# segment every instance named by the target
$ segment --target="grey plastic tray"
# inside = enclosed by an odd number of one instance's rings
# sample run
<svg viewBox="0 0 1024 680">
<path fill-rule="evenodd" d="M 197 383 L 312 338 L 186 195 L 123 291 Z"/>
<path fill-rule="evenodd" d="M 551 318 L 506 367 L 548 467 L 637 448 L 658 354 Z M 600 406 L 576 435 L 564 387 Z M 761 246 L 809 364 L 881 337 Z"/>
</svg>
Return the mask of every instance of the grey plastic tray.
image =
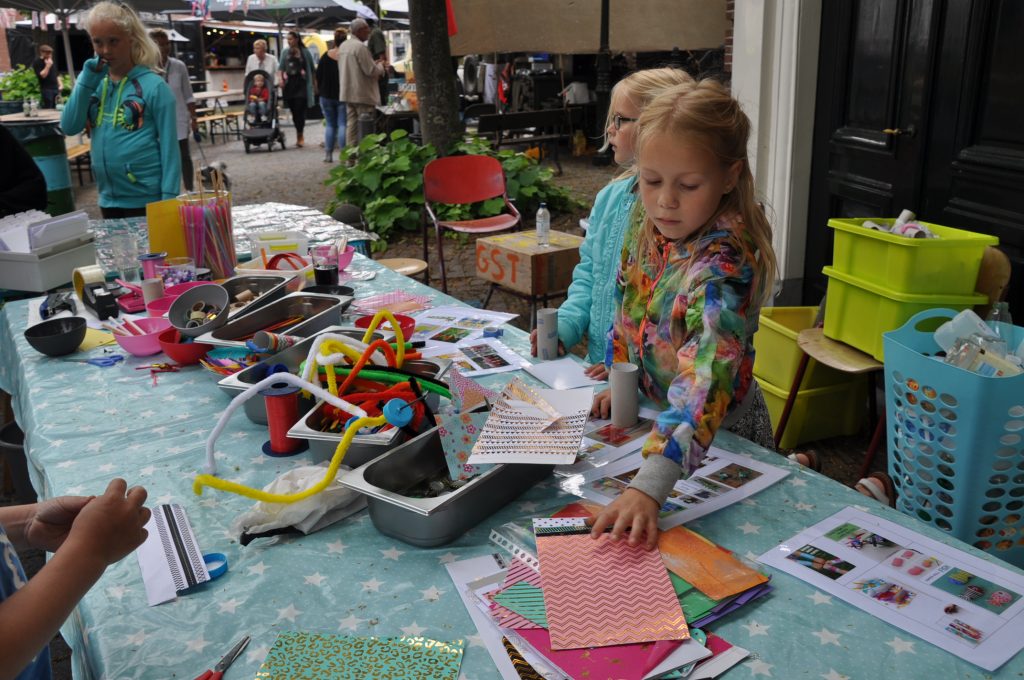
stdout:
<svg viewBox="0 0 1024 680">
<path fill-rule="evenodd" d="M 198 337 L 195 341 L 211 344 L 216 346 L 245 347 L 245 337 L 279 322 L 295 316 L 302 316 L 304 320 L 296 326 L 281 332 L 302 337 L 308 337 L 329 326 L 339 323 L 343 312 L 353 299 L 348 297 L 297 292 L 285 296 L 268 304 L 261 308 L 232 320 L 223 326 Z"/>
<path fill-rule="evenodd" d="M 345 473 L 340 480 L 342 485 L 367 495 L 370 518 L 381 533 L 420 547 L 432 547 L 450 543 L 551 473 L 553 466 L 525 464 L 517 465 L 498 465 L 447 494 L 431 498 L 419 498 L 406 495 L 412 490 L 434 480 L 449 478 L 438 430 L 434 428 L 412 439 L 358 468 Z"/>
</svg>

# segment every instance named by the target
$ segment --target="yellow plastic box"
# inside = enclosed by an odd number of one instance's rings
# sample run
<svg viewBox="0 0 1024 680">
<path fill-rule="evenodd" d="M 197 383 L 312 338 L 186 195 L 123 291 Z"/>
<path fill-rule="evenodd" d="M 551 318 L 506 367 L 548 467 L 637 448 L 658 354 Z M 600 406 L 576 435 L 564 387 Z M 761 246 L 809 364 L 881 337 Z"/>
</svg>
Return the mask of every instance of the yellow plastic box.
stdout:
<svg viewBox="0 0 1024 680">
<path fill-rule="evenodd" d="M 797 335 L 801 331 L 812 327 L 818 311 L 818 307 L 771 307 L 762 309 L 759 318 L 759 329 L 753 339 L 755 354 L 754 373 L 777 387 L 788 391 L 796 374 L 803 352 L 797 344 Z M 850 376 L 810 359 L 800 388 L 822 387 L 850 381 Z"/>
<path fill-rule="evenodd" d="M 832 268 L 839 272 L 885 288 L 896 293 L 958 295 L 969 295 L 974 291 L 982 256 L 986 247 L 997 245 L 999 241 L 996 237 L 919 221 L 939 238 L 911 238 L 870 229 L 861 225 L 868 220 L 889 227 L 894 219 L 877 218 L 834 219 L 828 220 L 828 226 L 835 230 Z"/>
<path fill-rule="evenodd" d="M 799 390 L 783 437 L 779 445 L 783 449 L 790 449 L 804 443 L 839 436 L 855 435 L 862 426 L 866 413 L 867 387 L 866 376 L 862 375 L 852 381 L 836 385 Z M 755 375 L 764 395 L 772 422 L 773 430 L 777 430 L 779 421 L 788 396 L 788 388 L 780 388 Z"/>
<path fill-rule="evenodd" d="M 825 267 L 822 272 L 829 278 L 824 328 L 825 336 L 845 343 L 869 354 L 879 361 L 884 361 L 883 333 L 899 328 L 914 315 L 925 310 L 935 308 L 948 308 L 958 311 L 988 302 L 988 298 L 980 294 L 959 295 L 943 294 L 928 295 L 899 293 L 839 271 L 831 267 Z"/>
</svg>

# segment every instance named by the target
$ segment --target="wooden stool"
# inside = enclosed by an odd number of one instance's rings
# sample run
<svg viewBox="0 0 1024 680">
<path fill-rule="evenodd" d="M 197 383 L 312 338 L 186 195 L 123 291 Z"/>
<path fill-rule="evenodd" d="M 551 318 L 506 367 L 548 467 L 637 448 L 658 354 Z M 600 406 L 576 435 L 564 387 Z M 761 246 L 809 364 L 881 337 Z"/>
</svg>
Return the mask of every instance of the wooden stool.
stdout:
<svg viewBox="0 0 1024 680">
<path fill-rule="evenodd" d="M 428 263 L 420 259 L 412 258 L 386 258 L 377 260 L 377 263 L 407 277 L 413 277 L 426 271 L 428 267 Z"/>
</svg>

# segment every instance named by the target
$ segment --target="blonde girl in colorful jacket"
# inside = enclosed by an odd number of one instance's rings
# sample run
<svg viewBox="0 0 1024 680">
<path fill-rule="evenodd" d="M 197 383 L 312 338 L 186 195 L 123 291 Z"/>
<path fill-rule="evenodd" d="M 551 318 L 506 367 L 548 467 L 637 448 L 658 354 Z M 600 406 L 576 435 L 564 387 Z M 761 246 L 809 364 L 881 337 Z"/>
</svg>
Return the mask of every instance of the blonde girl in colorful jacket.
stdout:
<svg viewBox="0 0 1024 680">
<path fill-rule="evenodd" d="M 746 155 L 750 123 L 735 99 L 715 80 L 673 86 L 647 105 L 639 118 L 635 144 L 640 202 L 625 238 L 616 292 L 617 308 L 608 341 L 606 363 L 629 362 L 640 366 L 640 391 L 662 410 L 643 446 L 644 462 L 628 488 L 596 517 L 592 532 L 596 539 L 610 525 L 613 539 L 621 538 L 628 529 L 630 544 L 642 542 L 650 549 L 657 543 L 657 515 L 676 481 L 698 467 L 720 426 L 771 447 L 771 429 L 764 401 L 752 377 L 754 353 L 752 343 L 761 304 L 770 297 L 776 272 L 770 225 L 755 198 L 753 180 Z M 609 416 L 610 394 L 606 390 L 594 400 L 594 415 Z"/>
</svg>

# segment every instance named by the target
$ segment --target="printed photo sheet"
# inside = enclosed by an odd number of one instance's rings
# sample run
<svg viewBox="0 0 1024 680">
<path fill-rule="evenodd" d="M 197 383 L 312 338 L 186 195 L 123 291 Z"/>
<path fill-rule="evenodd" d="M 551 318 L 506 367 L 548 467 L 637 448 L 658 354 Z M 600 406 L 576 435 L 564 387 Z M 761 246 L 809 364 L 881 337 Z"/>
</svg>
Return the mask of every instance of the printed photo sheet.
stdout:
<svg viewBox="0 0 1024 680">
<path fill-rule="evenodd" d="M 994 671 L 1024 648 L 1024 576 L 849 506 L 759 557 L 760 561 L 805 581 L 881 619 L 986 670 Z"/>
<path fill-rule="evenodd" d="M 498 312 L 458 306 L 444 306 L 432 308 L 416 315 L 416 328 L 412 340 L 425 341 L 429 347 L 439 343 L 452 344 L 481 338 L 483 329 L 490 326 L 501 326 L 517 316 L 516 314 Z"/>
<path fill-rule="evenodd" d="M 609 464 L 641 448 L 646 437 L 652 428 L 659 412 L 646 407 L 640 409 L 637 424 L 628 428 L 617 428 L 613 426 L 610 419 L 590 419 L 584 431 L 584 438 L 574 463 L 555 467 L 555 474 L 564 477 L 583 474 Z"/>
<path fill-rule="evenodd" d="M 425 358 L 449 359 L 460 370 L 462 375 L 468 377 L 478 377 L 491 374 L 512 371 L 524 368 L 529 362 L 499 340 L 491 338 L 480 338 L 455 345 L 441 345 L 423 348 L 422 353 Z"/>
<path fill-rule="evenodd" d="M 712 446 L 702 467 L 695 471 L 691 477 L 677 482 L 659 513 L 659 527 L 664 530 L 706 515 L 757 493 L 789 475 L 787 470 Z M 605 504 L 610 503 L 624 491 L 643 463 L 642 455 L 638 451 L 581 475 L 568 476 L 560 485 L 564 491 Z"/>
</svg>

